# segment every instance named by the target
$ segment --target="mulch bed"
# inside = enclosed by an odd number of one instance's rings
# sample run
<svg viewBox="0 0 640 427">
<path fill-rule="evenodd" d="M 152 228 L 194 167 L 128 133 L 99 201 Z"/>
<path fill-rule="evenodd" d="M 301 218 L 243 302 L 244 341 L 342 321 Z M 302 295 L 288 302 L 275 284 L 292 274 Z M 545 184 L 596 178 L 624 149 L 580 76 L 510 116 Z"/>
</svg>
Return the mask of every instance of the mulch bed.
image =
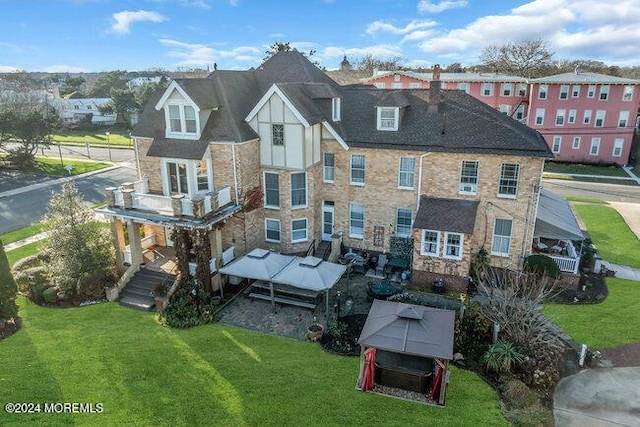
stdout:
<svg viewBox="0 0 640 427">
<path fill-rule="evenodd" d="M 353 315 L 348 315 L 340 318 L 338 321 L 346 324 L 346 332 L 340 341 L 335 339 L 331 335 L 325 331 L 320 342 L 321 345 L 324 349 L 333 353 L 356 356 L 360 354 L 360 347 L 357 342 L 367 317 L 367 314 L 357 314 Z"/>
<path fill-rule="evenodd" d="M 581 277 L 579 285 L 574 289 L 565 289 L 553 298 L 553 302 L 564 304 L 587 304 L 603 302 L 608 294 L 608 290 L 606 286 L 604 275 L 594 274 L 580 276 Z"/>
<path fill-rule="evenodd" d="M 18 317 L 10 321 L 7 321 L 1 324 L 0 325 L 0 340 L 1 340 L 10 336 L 17 332 L 21 326 L 21 319 L 22 318 Z"/>
<path fill-rule="evenodd" d="M 640 343 L 634 343 L 630 344 L 607 348 L 602 351 L 602 355 L 614 365 L 614 367 L 640 367 Z"/>
</svg>

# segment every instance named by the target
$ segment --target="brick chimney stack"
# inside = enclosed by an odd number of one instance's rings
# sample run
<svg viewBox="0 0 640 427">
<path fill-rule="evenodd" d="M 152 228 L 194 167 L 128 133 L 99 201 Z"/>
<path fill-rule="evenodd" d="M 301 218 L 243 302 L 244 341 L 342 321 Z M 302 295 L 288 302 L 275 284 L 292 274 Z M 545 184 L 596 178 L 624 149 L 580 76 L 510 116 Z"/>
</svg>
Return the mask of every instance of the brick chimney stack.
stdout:
<svg viewBox="0 0 640 427">
<path fill-rule="evenodd" d="M 434 113 L 438 112 L 438 106 L 440 102 L 440 92 L 441 88 L 440 73 L 440 66 L 436 63 L 433 68 L 432 77 L 430 85 L 430 104 L 428 110 L 430 113 Z"/>
</svg>

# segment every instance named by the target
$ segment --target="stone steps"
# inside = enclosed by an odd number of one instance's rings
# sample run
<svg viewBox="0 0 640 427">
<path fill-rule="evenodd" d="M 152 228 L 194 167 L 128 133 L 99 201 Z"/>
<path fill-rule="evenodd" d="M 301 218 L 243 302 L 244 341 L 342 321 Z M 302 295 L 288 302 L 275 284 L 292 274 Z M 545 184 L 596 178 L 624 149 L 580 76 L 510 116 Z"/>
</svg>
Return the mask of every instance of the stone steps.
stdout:
<svg viewBox="0 0 640 427">
<path fill-rule="evenodd" d="M 148 311 L 152 310 L 155 305 L 153 293 L 156 284 L 165 282 L 172 285 L 175 276 L 165 273 L 144 269 L 140 269 L 130 280 L 120 293 L 120 299 L 119 301 L 121 305 L 130 307 L 135 309 Z"/>
</svg>

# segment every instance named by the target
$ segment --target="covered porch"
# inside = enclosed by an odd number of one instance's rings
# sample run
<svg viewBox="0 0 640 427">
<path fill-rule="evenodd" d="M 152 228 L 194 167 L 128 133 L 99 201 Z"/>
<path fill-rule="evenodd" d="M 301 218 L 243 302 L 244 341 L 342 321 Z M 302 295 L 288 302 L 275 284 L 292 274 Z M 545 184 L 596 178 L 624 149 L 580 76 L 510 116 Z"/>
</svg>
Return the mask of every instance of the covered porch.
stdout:
<svg viewBox="0 0 640 427">
<path fill-rule="evenodd" d="M 577 274 L 579 269 L 581 253 L 576 248 L 575 242 L 583 243 L 584 235 L 570 206 L 564 199 L 542 188 L 540 195 L 532 245 L 532 251 L 545 254 L 554 260 L 562 272 Z M 584 245 L 580 244 L 580 248 Z"/>
</svg>

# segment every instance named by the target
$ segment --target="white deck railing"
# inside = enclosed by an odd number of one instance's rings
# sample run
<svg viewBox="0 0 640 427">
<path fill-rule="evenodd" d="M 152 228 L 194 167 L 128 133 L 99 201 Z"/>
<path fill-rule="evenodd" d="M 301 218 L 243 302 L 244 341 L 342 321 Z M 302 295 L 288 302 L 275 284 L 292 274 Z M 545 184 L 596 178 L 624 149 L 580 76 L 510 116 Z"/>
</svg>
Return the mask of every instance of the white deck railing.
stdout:
<svg viewBox="0 0 640 427">
<path fill-rule="evenodd" d="M 578 270 L 579 262 L 579 258 L 573 258 L 565 257 L 554 255 L 549 254 L 548 256 L 554 260 L 562 272 L 572 273 L 573 274 L 577 274 Z"/>
</svg>

